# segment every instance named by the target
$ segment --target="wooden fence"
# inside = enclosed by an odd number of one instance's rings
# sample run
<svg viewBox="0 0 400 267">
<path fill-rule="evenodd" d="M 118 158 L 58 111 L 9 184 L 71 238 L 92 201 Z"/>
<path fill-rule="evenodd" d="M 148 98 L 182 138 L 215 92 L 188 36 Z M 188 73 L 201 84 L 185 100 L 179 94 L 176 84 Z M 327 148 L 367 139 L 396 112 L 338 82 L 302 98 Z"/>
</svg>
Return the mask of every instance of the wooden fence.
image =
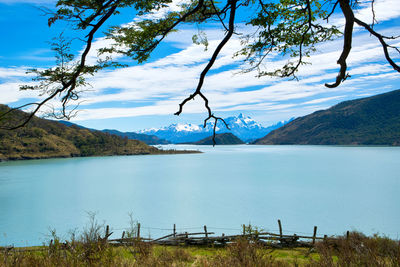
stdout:
<svg viewBox="0 0 400 267">
<path fill-rule="evenodd" d="M 282 225 L 280 220 L 278 220 L 279 234 L 265 231 L 259 231 L 250 227 L 243 225 L 243 229 L 242 233 L 233 235 L 225 235 L 225 234 L 214 236 L 215 232 L 209 232 L 206 225 L 204 225 L 204 231 L 200 232 L 184 232 L 180 233 L 176 232 L 176 226 L 174 223 L 172 233 L 155 239 L 141 237 L 140 232 L 140 224 L 137 225 L 137 233 L 135 237 L 125 238 L 125 232 L 123 232 L 121 238 L 113 239 L 107 239 L 107 242 L 115 246 L 122 245 L 130 245 L 136 242 L 144 242 L 161 245 L 183 246 L 187 245 L 214 246 L 224 246 L 239 239 L 246 239 L 252 242 L 260 243 L 272 247 L 314 247 L 316 240 L 322 240 L 333 239 L 333 237 L 323 236 L 317 236 L 317 226 L 314 226 L 313 234 L 312 236 L 292 234 L 294 235 L 283 234 Z M 106 230 L 106 237 L 108 233 L 108 230 Z"/>
<path fill-rule="evenodd" d="M 242 233 L 233 235 L 227 235 L 223 234 L 215 236 L 215 232 L 209 232 L 206 225 L 203 226 L 204 231 L 198 232 L 184 232 L 178 233 L 175 224 L 173 226 L 172 233 L 156 238 L 148 238 L 142 237 L 140 233 L 141 229 L 140 223 L 137 224 L 135 231 L 135 236 L 126 237 L 124 230 L 121 237 L 112 239 L 111 237 L 113 233 L 108 225 L 106 227 L 104 237 L 99 237 L 100 240 L 114 246 L 129 246 L 142 242 L 160 245 L 179 246 L 187 246 L 191 245 L 204 246 L 224 246 L 230 243 L 236 242 L 239 239 L 244 239 L 262 244 L 268 247 L 278 248 L 291 247 L 314 247 L 316 240 L 323 240 L 334 239 L 334 237 L 322 236 L 317 236 L 317 226 L 314 226 L 313 234 L 312 236 L 292 234 L 293 235 L 284 234 L 282 227 L 281 220 L 278 220 L 279 234 L 265 231 L 260 231 L 249 226 L 243 225 Z M 13 246 L 9 246 L 7 247 L 0 247 L 0 251 L 4 251 L 6 252 L 11 250 L 23 252 L 28 251 L 33 251 L 46 250 L 46 247 L 34 248 L 19 248 L 15 250 Z M 64 243 L 65 248 L 69 247 L 67 242 Z M 53 240 L 51 240 L 49 247 L 52 246 Z M 347 231 L 347 238 L 349 235 L 349 231 Z"/>
</svg>

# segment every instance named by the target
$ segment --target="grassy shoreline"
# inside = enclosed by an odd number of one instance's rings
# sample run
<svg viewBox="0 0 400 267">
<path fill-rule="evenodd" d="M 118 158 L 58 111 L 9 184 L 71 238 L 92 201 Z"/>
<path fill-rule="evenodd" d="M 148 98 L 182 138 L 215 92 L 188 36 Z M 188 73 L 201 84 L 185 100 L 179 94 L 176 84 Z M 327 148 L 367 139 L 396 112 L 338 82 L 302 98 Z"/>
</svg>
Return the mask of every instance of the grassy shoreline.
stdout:
<svg viewBox="0 0 400 267">
<path fill-rule="evenodd" d="M 100 131 L 83 128 L 74 125 L 68 126 L 62 123 L 36 117 L 33 117 L 26 126 L 12 130 L 4 130 L 14 123 L 22 120 L 30 114 L 20 111 L 16 111 L 12 113 L 7 113 L 11 108 L 0 104 L 0 114 L 9 114 L 1 122 L 3 127 L 0 131 L 0 161 L 11 160 L 22 160 L 39 159 L 60 158 L 97 156 L 128 155 L 176 154 L 191 153 L 200 153 L 196 151 L 161 150 L 153 146 L 148 145 L 141 141 L 106 133 Z"/>
<path fill-rule="evenodd" d="M 92 228 L 77 238 L 73 237 L 67 241 L 63 242 L 54 235 L 49 245 L 37 247 L 0 248 L 0 266 L 145 266 L 228 266 L 232 267 L 253 266 L 306 266 L 310 267 L 319 266 L 400 266 L 400 242 L 388 238 L 376 235 L 368 237 L 358 232 L 351 232 L 349 236 L 342 236 L 326 241 L 318 241 L 313 248 L 272 248 L 253 240 L 239 239 L 223 247 L 195 246 L 163 246 L 137 240 L 129 245 L 117 246 L 109 244 L 97 234 L 100 228 Z"/>
<path fill-rule="evenodd" d="M 76 155 L 72 154 L 68 155 L 14 155 L 6 157 L 6 156 L 0 153 L 0 162 L 15 161 L 35 160 L 48 159 L 76 158 L 99 157 L 125 156 L 130 156 L 153 155 L 164 155 L 187 154 L 193 154 L 204 153 L 197 150 L 177 150 L 173 149 L 165 150 L 159 149 L 149 152 L 144 152 L 120 154 L 115 154 L 93 155 Z"/>
</svg>

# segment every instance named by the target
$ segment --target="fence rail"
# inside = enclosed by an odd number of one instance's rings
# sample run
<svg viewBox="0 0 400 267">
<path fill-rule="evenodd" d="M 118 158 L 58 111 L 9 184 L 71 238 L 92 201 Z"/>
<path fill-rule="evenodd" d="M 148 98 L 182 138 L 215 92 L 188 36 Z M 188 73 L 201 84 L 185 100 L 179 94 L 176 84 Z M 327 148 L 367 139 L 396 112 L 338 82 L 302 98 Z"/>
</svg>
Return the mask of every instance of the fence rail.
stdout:
<svg viewBox="0 0 400 267">
<path fill-rule="evenodd" d="M 198 245 L 213 246 L 224 246 L 239 239 L 244 239 L 262 244 L 266 246 L 278 248 L 291 247 L 314 247 L 316 240 L 322 240 L 335 239 L 335 237 L 321 236 L 317 236 L 317 226 L 314 226 L 313 236 L 292 234 L 291 235 L 283 234 L 283 229 L 281 220 L 278 220 L 279 234 L 270 232 L 260 231 L 249 226 L 243 225 L 242 234 L 226 235 L 225 234 L 214 236 L 215 232 L 209 232 L 206 225 L 203 226 L 204 231 L 200 232 L 184 232 L 178 233 L 176 230 L 176 225 L 174 224 L 172 229 L 172 233 L 156 238 L 148 238 L 140 236 L 141 225 L 138 223 L 135 230 L 135 236 L 131 235 L 125 238 L 125 230 L 120 238 L 109 238 L 113 235 L 108 224 L 106 227 L 104 237 L 99 237 L 99 240 L 114 246 L 127 246 L 142 242 L 161 245 L 178 246 Z M 15 248 L 11 245 L 6 247 L 0 247 L 0 251 L 7 252 L 11 250 L 21 252 L 46 250 L 46 247 L 32 248 Z M 67 250 L 68 247 L 68 242 L 62 243 Z M 48 247 L 52 246 L 53 241 L 52 239 Z M 347 238 L 349 235 L 349 231 L 347 231 Z"/>
</svg>

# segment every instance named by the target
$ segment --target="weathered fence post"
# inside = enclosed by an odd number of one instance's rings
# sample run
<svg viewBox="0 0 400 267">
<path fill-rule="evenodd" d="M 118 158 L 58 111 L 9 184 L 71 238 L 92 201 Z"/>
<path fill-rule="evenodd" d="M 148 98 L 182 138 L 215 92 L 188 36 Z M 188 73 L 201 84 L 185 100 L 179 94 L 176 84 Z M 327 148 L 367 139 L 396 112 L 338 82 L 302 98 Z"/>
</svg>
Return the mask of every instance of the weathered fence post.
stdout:
<svg viewBox="0 0 400 267">
<path fill-rule="evenodd" d="M 245 227 L 246 227 L 244 223 L 243 225 L 243 237 L 245 234 Z"/>
<path fill-rule="evenodd" d="M 349 240 L 349 234 L 350 234 L 348 230 L 346 233 L 346 240 Z"/>
<path fill-rule="evenodd" d="M 175 238 L 176 234 L 176 224 L 174 224 L 173 227 L 173 235 Z"/>
<path fill-rule="evenodd" d="M 105 237 L 104 235 L 103 241 L 106 242 L 107 242 L 107 239 L 112 235 L 112 231 L 111 234 L 109 230 L 109 225 L 107 225 L 106 228 Z"/>
<path fill-rule="evenodd" d="M 109 225 L 107 225 L 106 228 L 105 239 L 107 239 L 109 234 Z"/>
<path fill-rule="evenodd" d="M 123 231 L 121 238 L 122 239 L 123 239 L 125 235 L 125 231 Z"/>
<path fill-rule="evenodd" d="M 207 245 L 209 241 L 208 238 L 207 226 L 205 224 L 204 226 L 205 238 L 205 242 Z"/>
<path fill-rule="evenodd" d="M 280 238 L 281 240 L 279 241 L 282 241 L 283 234 L 282 231 L 282 227 L 280 219 L 278 219 L 278 223 L 279 229 Z"/>
<path fill-rule="evenodd" d="M 314 226 L 314 230 L 313 234 L 312 243 L 313 247 L 315 244 L 316 237 L 317 231 L 317 226 Z"/>
<path fill-rule="evenodd" d="M 139 223 L 138 222 L 137 229 L 138 227 L 137 232 L 137 238 L 140 239 L 140 230 L 141 224 Z"/>
<path fill-rule="evenodd" d="M 324 235 L 324 242 L 328 241 L 327 240 L 327 235 Z"/>
</svg>

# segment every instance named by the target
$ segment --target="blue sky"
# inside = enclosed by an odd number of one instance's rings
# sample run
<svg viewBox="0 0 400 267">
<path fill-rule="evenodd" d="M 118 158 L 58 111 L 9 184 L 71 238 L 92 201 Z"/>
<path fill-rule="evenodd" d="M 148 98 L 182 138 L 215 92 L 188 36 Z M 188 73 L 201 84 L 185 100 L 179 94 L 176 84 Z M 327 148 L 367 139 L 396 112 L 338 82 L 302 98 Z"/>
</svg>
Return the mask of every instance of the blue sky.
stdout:
<svg viewBox="0 0 400 267">
<path fill-rule="evenodd" d="M 349 72 L 353 76 L 336 89 L 325 88 L 324 83 L 333 81 L 339 68 L 336 63 L 342 46 L 342 38 L 320 45 L 317 52 L 309 60 L 312 64 L 303 67 L 298 74 L 300 81 L 264 77 L 256 79 L 256 73 L 239 74 L 243 64 L 240 58 L 233 58 L 232 54 L 240 48 L 240 41 L 237 36 L 223 49 L 213 69 L 206 80 L 203 90 L 210 100 L 210 104 L 215 114 L 224 117 L 235 115 L 242 113 L 251 117 L 266 126 L 278 121 L 308 114 L 314 111 L 327 108 L 341 101 L 368 96 L 400 88 L 400 76 L 384 61 L 383 52 L 377 40 L 360 28 L 356 27 L 353 48 L 348 60 Z M 128 68 L 102 71 L 89 80 L 91 86 L 81 94 L 80 112 L 72 121 L 85 126 L 99 129 L 112 128 L 124 131 L 133 131 L 147 128 L 164 126 L 173 123 L 188 123 L 201 124 L 206 115 L 202 102 L 198 99 L 187 104 L 182 115 L 178 117 L 172 114 L 177 111 L 179 103 L 196 88 L 198 75 L 204 67 L 218 41 L 224 36 L 220 28 L 210 23 L 204 30 L 208 37 L 210 45 L 208 50 L 204 52 L 204 47 L 192 43 L 192 35 L 197 32 L 197 28 L 189 25 L 170 35 L 146 63 L 140 65 L 132 64 Z M 37 7 L 44 6 L 51 8 L 55 1 L 45 0 L 0 0 L 0 33 L 2 37 L 0 44 L 0 103 L 13 106 L 40 98 L 37 92 L 22 92 L 18 90 L 19 85 L 29 83 L 32 76 L 25 74 L 26 70 L 33 67 L 42 68 L 54 66 L 54 59 L 47 43 L 62 30 L 66 29 L 67 25 L 59 23 L 49 29 L 47 19 Z M 400 6 L 397 0 L 377 0 L 374 5 L 379 23 L 375 29 L 388 35 L 400 35 Z M 134 10 L 126 10 L 121 16 L 113 19 L 110 23 L 119 24 L 130 22 L 134 17 Z M 357 16 L 365 21 L 370 22 L 372 18 L 369 6 L 365 2 L 365 7 L 357 10 Z M 269 68 L 283 62 L 281 58 L 271 57 L 267 67 Z M 102 47 L 107 41 L 100 35 L 96 38 L 95 47 Z M 240 23 L 236 31 L 247 32 L 249 28 Z M 340 25 L 344 21 L 336 15 L 331 18 Z M 93 51 L 89 59 L 95 61 L 97 52 Z M 73 47 L 79 52 L 83 46 L 78 43 Z M 400 39 L 392 43 L 400 45 Z M 393 57 L 399 63 L 399 57 Z"/>
</svg>

